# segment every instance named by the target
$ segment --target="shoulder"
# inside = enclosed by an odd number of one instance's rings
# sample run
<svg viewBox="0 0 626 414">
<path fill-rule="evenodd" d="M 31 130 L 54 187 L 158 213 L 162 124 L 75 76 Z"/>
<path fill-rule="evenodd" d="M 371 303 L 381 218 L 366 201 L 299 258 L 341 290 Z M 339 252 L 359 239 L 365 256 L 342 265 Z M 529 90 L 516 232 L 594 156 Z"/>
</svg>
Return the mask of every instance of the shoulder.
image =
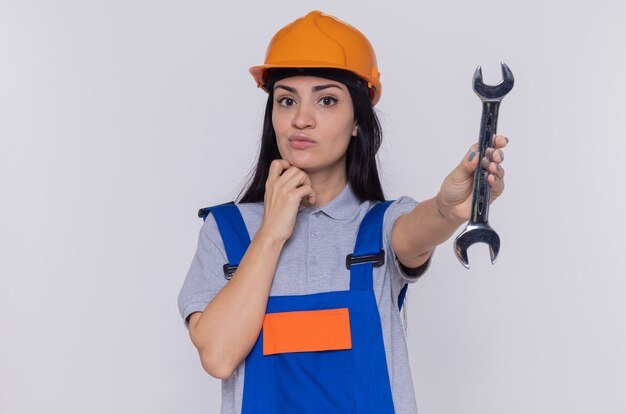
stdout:
<svg viewBox="0 0 626 414">
<path fill-rule="evenodd" d="M 244 220 L 256 220 L 263 217 L 264 209 L 264 204 L 261 202 L 256 202 L 252 203 L 237 203 L 236 205 L 241 213 Z"/>
<path fill-rule="evenodd" d="M 254 203 L 240 203 L 236 204 L 236 205 L 241 213 L 243 219 L 250 236 L 252 238 L 258 229 L 263 220 L 264 214 L 264 203 L 260 202 L 256 202 Z"/>
<path fill-rule="evenodd" d="M 399 217 L 412 211 L 418 203 L 416 200 L 411 197 L 407 196 L 402 196 L 391 202 L 389 206 L 385 212 L 384 219 L 384 228 L 390 232 L 392 227 L 395 222 Z"/>
<path fill-rule="evenodd" d="M 395 208 L 393 209 L 412 207 L 416 206 L 419 202 L 409 196 L 401 196 L 394 200 L 393 200 L 389 208 L 390 209 Z"/>
<path fill-rule="evenodd" d="M 264 211 L 263 203 L 237 203 L 235 205 L 240 212 L 250 236 L 252 237 L 262 222 Z M 200 231 L 200 236 L 203 237 L 219 246 L 223 246 L 221 235 L 217 223 L 213 214 L 209 213 L 206 217 Z M 208 207 L 202 210 L 210 209 L 212 207 Z"/>
</svg>

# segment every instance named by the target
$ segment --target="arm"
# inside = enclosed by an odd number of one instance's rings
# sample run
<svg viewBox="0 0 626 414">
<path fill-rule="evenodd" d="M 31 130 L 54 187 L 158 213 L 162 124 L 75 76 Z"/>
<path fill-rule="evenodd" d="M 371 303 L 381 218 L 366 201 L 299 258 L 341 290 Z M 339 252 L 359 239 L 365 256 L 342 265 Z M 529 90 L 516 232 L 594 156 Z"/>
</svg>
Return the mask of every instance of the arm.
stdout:
<svg viewBox="0 0 626 414">
<path fill-rule="evenodd" d="M 435 247 L 448 239 L 457 229 L 461 225 L 469 220 L 472 198 L 473 177 L 479 161 L 476 156 L 476 144 L 474 144 L 460 163 L 445 179 L 437 196 L 418 204 L 411 212 L 398 218 L 393 227 L 391 237 L 392 246 L 400 262 L 405 266 L 411 268 L 417 267 L 426 262 Z M 481 165 L 489 171 L 488 182 L 492 188 L 492 202 L 504 191 L 504 170 L 500 165 L 504 158 L 502 149 L 507 145 L 508 139 L 503 136 L 495 136 L 494 141 L 494 149 L 487 152 L 487 159 L 483 160 Z"/>
<path fill-rule="evenodd" d="M 198 350 L 203 368 L 212 376 L 222 379 L 228 378 L 236 367 L 247 355 L 254 345 L 260 331 L 275 270 L 284 241 L 275 238 L 260 229 L 252 240 L 250 245 L 233 277 L 207 306 L 204 311 L 192 314 L 189 320 L 189 329 L 192 342 Z"/>
<path fill-rule="evenodd" d="M 257 339 L 262 326 L 268 299 L 279 257 L 285 242 L 289 239 L 293 230 L 298 207 L 304 197 L 309 197 L 310 202 L 315 203 L 315 196 L 308 175 L 283 160 L 275 160 L 271 165 L 266 187 L 263 222 L 243 257 L 233 277 L 206 307 L 204 311 L 192 314 L 189 320 L 189 329 L 192 342 L 198 350 L 203 367 L 212 376 L 222 379 L 227 379 L 249 353 Z"/>
<path fill-rule="evenodd" d="M 435 247 L 448 239 L 464 221 L 447 220 L 438 211 L 436 196 L 419 204 L 409 213 L 398 218 L 394 224 L 391 236 L 391 243 L 400 263 L 409 268 L 417 268 L 427 261 Z"/>
</svg>

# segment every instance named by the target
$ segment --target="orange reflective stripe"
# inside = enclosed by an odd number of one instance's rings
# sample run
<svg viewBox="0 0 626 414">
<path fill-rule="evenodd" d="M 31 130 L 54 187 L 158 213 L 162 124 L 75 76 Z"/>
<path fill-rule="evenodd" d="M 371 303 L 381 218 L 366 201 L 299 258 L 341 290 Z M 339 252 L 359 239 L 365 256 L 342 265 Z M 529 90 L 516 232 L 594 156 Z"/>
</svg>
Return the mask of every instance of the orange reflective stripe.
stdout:
<svg viewBox="0 0 626 414">
<path fill-rule="evenodd" d="M 263 326 L 263 355 L 293 352 L 304 352 L 347 349 L 351 349 L 351 334 L 348 308 L 341 308 L 337 309 L 287 312 L 266 314 Z"/>
</svg>

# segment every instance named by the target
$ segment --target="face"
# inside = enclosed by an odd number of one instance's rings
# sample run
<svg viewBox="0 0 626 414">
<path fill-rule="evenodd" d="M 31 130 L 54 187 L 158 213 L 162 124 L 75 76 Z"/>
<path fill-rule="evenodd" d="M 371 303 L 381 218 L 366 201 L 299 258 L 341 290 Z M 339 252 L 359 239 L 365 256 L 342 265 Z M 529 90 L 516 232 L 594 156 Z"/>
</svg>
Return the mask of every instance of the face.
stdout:
<svg viewBox="0 0 626 414">
<path fill-rule="evenodd" d="M 282 157 L 293 165 L 309 173 L 324 171 L 331 171 L 345 172 L 345 156 L 348 145 L 357 132 L 351 96 L 346 86 L 339 82 L 313 76 L 294 76 L 277 81 L 274 86 L 274 97 L 272 117 L 273 126 L 276 134 L 278 148 Z"/>
</svg>

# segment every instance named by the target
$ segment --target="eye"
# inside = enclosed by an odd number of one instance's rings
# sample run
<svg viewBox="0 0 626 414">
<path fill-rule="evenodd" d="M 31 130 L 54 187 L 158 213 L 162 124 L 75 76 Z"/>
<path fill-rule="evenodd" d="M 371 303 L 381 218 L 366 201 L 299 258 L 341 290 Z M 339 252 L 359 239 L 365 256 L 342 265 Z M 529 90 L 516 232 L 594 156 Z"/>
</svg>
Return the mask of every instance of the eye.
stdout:
<svg viewBox="0 0 626 414">
<path fill-rule="evenodd" d="M 339 100 L 331 96 L 324 96 L 326 97 L 322 97 L 319 102 L 322 106 L 330 106 L 335 105 L 338 101 Z"/>
<path fill-rule="evenodd" d="M 293 98 L 287 97 L 281 97 L 283 98 L 279 98 L 277 101 L 281 106 L 286 107 L 291 106 L 295 104 L 295 100 Z"/>
</svg>

